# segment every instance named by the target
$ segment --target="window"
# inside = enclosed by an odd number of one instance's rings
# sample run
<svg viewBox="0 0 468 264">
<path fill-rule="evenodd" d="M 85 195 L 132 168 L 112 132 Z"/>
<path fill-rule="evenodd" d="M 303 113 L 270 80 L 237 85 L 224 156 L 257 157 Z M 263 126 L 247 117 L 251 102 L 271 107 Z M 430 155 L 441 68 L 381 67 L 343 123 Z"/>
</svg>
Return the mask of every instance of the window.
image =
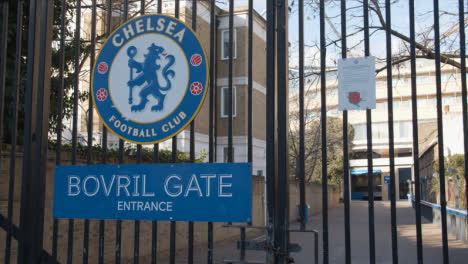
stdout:
<svg viewBox="0 0 468 264">
<path fill-rule="evenodd" d="M 386 123 L 373 123 L 372 126 L 372 138 L 375 139 L 387 139 L 388 137 L 388 124 Z"/>
<path fill-rule="evenodd" d="M 229 59 L 229 30 L 223 30 L 221 36 L 222 36 L 221 43 L 222 41 L 221 52 L 221 58 L 222 60 L 226 60 Z M 236 38 L 237 40 L 236 34 L 237 36 L 235 28 L 233 31 L 233 43 L 232 45 L 233 49 L 232 54 L 233 52 L 233 58 L 234 60 L 237 56 L 237 43 Z"/>
<path fill-rule="evenodd" d="M 384 102 L 378 102 L 376 105 L 376 109 L 381 110 L 387 110 L 388 108 L 388 106 L 387 101 L 382 101 Z"/>
<path fill-rule="evenodd" d="M 417 83 L 429 83 L 434 81 L 434 80 L 433 76 L 423 75 L 419 76 L 417 76 L 416 81 L 417 79 Z"/>
<path fill-rule="evenodd" d="M 400 108 L 405 109 L 410 109 L 412 108 L 411 103 L 411 101 L 409 100 L 402 100 L 400 103 Z"/>
<path fill-rule="evenodd" d="M 224 147 L 223 155 L 223 159 L 224 163 L 230 162 L 228 160 L 228 147 Z M 232 162 L 234 162 L 234 156 L 235 158 L 234 152 L 235 154 L 235 149 L 233 146 L 232 151 L 232 160 L 233 158 Z"/>
<path fill-rule="evenodd" d="M 436 98 L 419 98 L 418 101 L 418 107 L 425 107 L 436 106 Z"/>
<path fill-rule="evenodd" d="M 402 138 L 411 138 L 412 134 L 412 123 L 408 121 L 404 121 L 406 122 L 399 122 L 399 137 Z"/>
<path fill-rule="evenodd" d="M 229 111 L 228 104 L 229 106 L 228 98 L 229 100 L 228 94 L 229 96 L 229 88 L 227 87 L 222 87 L 221 90 L 221 117 L 223 117 L 225 118 L 229 116 Z M 234 117 L 236 116 L 237 108 L 236 91 L 236 87 L 233 87 L 232 94 L 232 116 Z"/>
<path fill-rule="evenodd" d="M 361 124 L 359 125 L 355 125 L 354 128 L 354 140 L 362 140 L 367 138 L 366 124 Z"/>
<path fill-rule="evenodd" d="M 442 104 L 445 105 L 452 105 L 458 103 L 459 97 L 453 96 L 446 96 L 442 97 Z"/>
<path fill-rule="evenodd" d="M 441 77 L 441 81 L 444 82 L 451 81 L 455 81 L 455 75 L 452 73 L 444 73 L 446 74 L 442 74 Z"/>
</svg>

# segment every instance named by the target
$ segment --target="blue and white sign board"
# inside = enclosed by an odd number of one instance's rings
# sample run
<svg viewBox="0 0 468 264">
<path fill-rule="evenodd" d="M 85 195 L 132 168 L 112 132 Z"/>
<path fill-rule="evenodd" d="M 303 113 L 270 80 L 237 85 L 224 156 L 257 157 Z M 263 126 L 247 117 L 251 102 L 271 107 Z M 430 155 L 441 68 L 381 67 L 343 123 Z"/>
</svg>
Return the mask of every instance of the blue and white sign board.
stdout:
<svg viewBox="0 0 468 264">
<path fill-rule="evenodd" d="M 155 164 L 133 165 L 94 165 L 72 166 L 56 166 L 55 173 L 53 215 L 56 218 L 83 219 L 113 219 L 136 220 L 189 221 L 234 222 L 251 222 L 251 163 L 212 163 L 210 164 Z"/>
<path fill-rule="evenodd" d="M 386 184 L 390 184 L 390 176 L 384 176 L 384 183 Z"/>
<path fill-rule="evenodd" d="M 204 49 L 195 33 L 181 21 L 173 17 L 155 14 L 136 17 L 128 21 L 115 30 L 105 42 L 96 60 L 92 73 L 92 95 L 98 113 L 106 127 L 121 139 L 140 144 L 151 144 L 163 141 L 174 136 L 186 127 L 196 115 L 200 109 L 206 94 L 208 78 L 208 66 Z"/>
</svg>

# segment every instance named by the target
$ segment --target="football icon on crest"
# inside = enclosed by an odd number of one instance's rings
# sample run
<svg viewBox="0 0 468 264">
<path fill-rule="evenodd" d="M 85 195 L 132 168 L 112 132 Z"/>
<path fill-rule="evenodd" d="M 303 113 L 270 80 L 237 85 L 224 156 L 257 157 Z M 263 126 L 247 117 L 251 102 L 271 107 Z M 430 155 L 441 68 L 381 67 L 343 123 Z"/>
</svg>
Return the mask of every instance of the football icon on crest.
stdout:
<svg viewBox="0 0 468 264">
<path fill-rule="evenodd" d="M 161 15 L 144 15 L 128 21 L 110 35 L 98 56 L 93 70 L 92 83 L 94 102 L 99 115 L 106 126 L 115 134 L 125 140 L 140 144 L 153 144 L 167 139 L 174 136 L 186 127 L 199 111 L 205 97 L 208 78 L 208 69 L 205 52 L 194 32 L 182 22 L 172 17 Z"/>
<path fill-rule="evenodd" d="M 200 65 L 202 61 L 202 57 L 198 54 L 194 54 L 193 56 L 192 54 L 191 61 L 190 59 L 192 65 L 194 66 L 198 66 Z"/>
<path fill-rule="evenodd" d="M 108 67 L 107 63 L 103 62 L 101 62 L 98 66 L 98 72 L 101 74 L 105 74 L 107 72 L 108 68 Z"/>
</svg>

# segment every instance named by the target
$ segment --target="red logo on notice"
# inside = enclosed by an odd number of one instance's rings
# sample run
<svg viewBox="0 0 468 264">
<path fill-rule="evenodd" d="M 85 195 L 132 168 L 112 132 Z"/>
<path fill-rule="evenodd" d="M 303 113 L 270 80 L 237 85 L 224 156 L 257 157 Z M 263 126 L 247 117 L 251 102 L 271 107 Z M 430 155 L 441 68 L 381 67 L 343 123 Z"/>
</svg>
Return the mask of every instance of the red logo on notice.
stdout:
<svg viewBox="0 0 468 264">
<path fill-rule="evenodd" d="M 190 90 L 193 95 L 198 95 L 202 92 L 203 88 L 201 83 L 199 82 L 195 82 L 191 84 Z"/>
<path fill-rule="evenodd" d="M 108 68 L 108 66 L 106 62 L 101 62 L 100 64 L 99 62 L 98 68 L 98 72 L 102 74 L 105 74 L 107 72 Z"/>
<path fill-rule="evenodd" d="M 104 101 L 107 97 L 108 95 L 107 91 L 103 88 L 102 88 L 98 90 L 96 94 L 96 96 L 99 101 Z"/>
<path fill-rule="evenodd" d="M 194 56 L 193 54 L 190 61 L 193 66 L 198 66 L 200 65 L 202 61 L 202 57 L 198 54 L 194 54 Z"/>
<path fill-rule="evenodd" d="M 357 106 L 359 106 L 359 103 L 363 100 L 360 96 L 360 93 L 358 92 L 350 92 L 348 96 L 349 102 Z"/>
</svg>

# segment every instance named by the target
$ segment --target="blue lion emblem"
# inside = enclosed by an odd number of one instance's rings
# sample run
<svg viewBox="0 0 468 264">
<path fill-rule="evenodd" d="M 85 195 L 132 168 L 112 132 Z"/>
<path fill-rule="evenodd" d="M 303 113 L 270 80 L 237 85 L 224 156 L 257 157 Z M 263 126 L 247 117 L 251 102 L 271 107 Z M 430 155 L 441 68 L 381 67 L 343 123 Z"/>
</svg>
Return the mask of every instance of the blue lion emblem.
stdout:
<svg viewBox="0 0 468 264">
<path fill-rule="evenodd" d="M 162 70 L 162 75 L 166 82 L 164 87 L 161 86 L 158 79 L 157 72 L 161 67 L 160 65 L 156 64 L 156 60 L 161 59 L 160 55 L 165 51 L 162 47 L 158 46 L 153 43 L 148 48 L 148 53 L 144 55 L 144 62 L 138 62 L 133 59 L 137 53 L 137 49 L 133 46 L 130 46 L 127 50 L 127 54 L 129 57 L 128 65 L 130 69 L 130 79 L 127 83 L 129 90 L 129 104 L 133 104 L 133 87 L 142 85 L 146 83 L 139 93 L 140 103 L 136 105 L 132 105 L 131 110 L 133 112 L 142 111 L 146 106 L 149 101 L 147 96 L 151 95 L 157 99 L 158 103 L 151 107 L 151 111 L 161 111 L 164 107 L 165 94 L 161 93 L 161 91 L 167 91 L 171 89 L 171 79 L 175 77 L 175 72 L 169 68 L 174 64 L 175 60 L 174 55 L 168 55 L 164 57 L 169 61 Z M 133 77 L 133 72 L 134 68 L 138 74 L 134 79 Z"/>
</svg>

